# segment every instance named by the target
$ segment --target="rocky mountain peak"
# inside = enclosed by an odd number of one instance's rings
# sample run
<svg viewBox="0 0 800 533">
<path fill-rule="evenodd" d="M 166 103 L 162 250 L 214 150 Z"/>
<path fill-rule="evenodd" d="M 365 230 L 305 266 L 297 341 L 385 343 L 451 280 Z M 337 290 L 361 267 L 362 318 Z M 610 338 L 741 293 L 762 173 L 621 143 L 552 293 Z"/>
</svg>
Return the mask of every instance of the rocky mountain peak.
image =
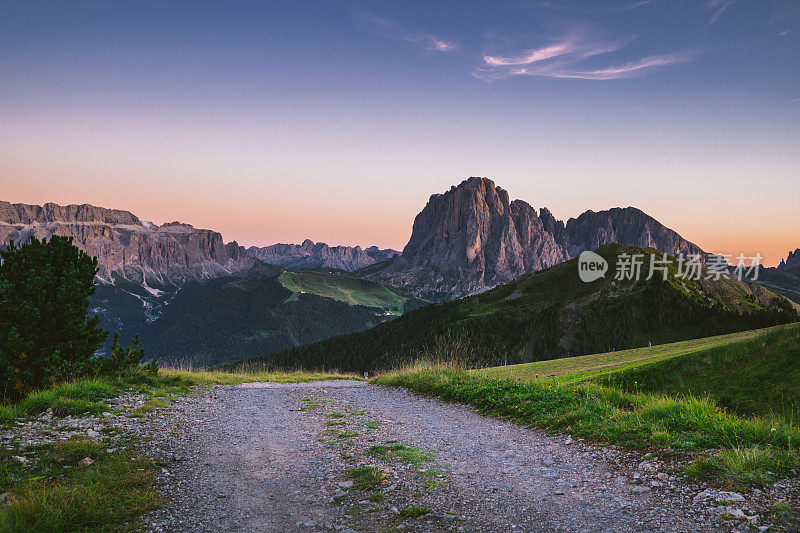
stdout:
<svg viewBox="0 0 800 533">
<path fill-rule="evenodd" d="M 794 251 L 790 251 L 786 259 L 781 261 L 777 268 L 783 270 L 787 270 L 791 269 L 800 268 L 800 247 Z"/>
<path fill-rule="evenodd" d="M 598 212 L 586 211 L 578 217 L 570 219 L 566 225 L 566 239 L 559 242 L 567 249 L 569 257 L 575 257 L 585 250 L 593 250 L 608 243 L 617 242 L 654 248 L 671 255 L 686 254 L 702 254 L 703 252 L 698 246 L 684 239 L 679 235 L 636 207 L 616 208 Z"/>
<path fill-rule="evenodd" d="M 443 194 L 431 196 L 428 203 L 415 219 L 411 237 L 403 252 L 403 258 L 409 268 L 429 271 L 436 281 L 450 291 L 466 293 L 509 281 L 528 271 L 550 265 L 566 259 L 551 235 L 545 232 L 536 211 L 523 201 L 509 202 L 509 193 L 487 178 L 471 177 Z"/>
</svg>

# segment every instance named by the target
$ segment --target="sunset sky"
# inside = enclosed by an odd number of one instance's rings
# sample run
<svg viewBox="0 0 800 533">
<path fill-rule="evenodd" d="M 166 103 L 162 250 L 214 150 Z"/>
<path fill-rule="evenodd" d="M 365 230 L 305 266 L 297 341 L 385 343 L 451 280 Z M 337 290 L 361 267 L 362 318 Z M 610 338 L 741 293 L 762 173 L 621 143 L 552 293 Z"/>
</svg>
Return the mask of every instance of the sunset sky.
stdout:
<svg viewBox="0 0 800 533">
<path fill-rule="evenodd" d="M 292 1 L 219 1 L 53 2 L 3 0 L 0 4 L 0 200 L 29 203 L 86 203 L 129 210 L 156 223 L 179 220 L 218 231 L 243 245 L 312 241 L 403 249 L 414 218 L 432 193 L 443 192 L 470 176 L 488 176 L 510 193 L 565 220 L 586 210 L 635 205 L 709 252 L 760 253 L 773 265 L 800 244 L 800 0 L 672 0 L 460 2 Z"/>
</svg>

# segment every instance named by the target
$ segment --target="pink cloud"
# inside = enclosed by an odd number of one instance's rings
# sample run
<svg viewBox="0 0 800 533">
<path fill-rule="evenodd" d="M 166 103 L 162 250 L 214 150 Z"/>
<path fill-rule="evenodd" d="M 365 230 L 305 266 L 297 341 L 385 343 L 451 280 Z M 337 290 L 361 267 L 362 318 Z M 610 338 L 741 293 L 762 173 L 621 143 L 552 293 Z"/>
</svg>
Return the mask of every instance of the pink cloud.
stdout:
<svg viewBox="0 0 800 533">
<path fill-rule="evenodd" d="M 516 54 L 501 55 L 484 53 L 481 64 L 473 70 L 472 75 L 487 82 L 514 76 L 531 76 L 578 79 L 607 80 L 631 77 L 649 69 L 685 62 L 691 60 L 691 53 L 679 53 L 649 56 L 622 64 L 590 69 L 585 66 L 588 59 L 615 52 L 625 47 L 632 39 L 610 41 L 599 39 L 590 39 L 584 32 L 576 31 L 571 35 L 552 44 Z"/>
<path fill-rule="evenodd" d="M 572 49 L 569 42 L 557 44 L 526 52 L 523 56 L 512 57 L 494 56 L 484 55 L 483 58 L 484 63 L 491 66 L 505 66 L 526 65 L 545 60 L 565 54 L 570 53 Z"/>
</svg>

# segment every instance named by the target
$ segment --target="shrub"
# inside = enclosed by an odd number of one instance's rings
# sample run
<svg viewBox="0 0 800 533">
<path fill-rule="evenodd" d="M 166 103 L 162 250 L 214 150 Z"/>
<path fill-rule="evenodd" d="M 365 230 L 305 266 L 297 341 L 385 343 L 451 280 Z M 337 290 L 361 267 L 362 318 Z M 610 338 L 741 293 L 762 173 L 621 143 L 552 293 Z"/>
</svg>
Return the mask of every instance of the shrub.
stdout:
<svg viewBox="0 0 800 533">
<path fill-rule="evenodd" d="M 103 373 L 110 375 L 119 375 L 134 368 L 138 367 L 145 355 L 138 335 L 134 336 L 131 346 L 124 347 L 119 344 L 119 333 L 115 333 L 110 353 L 107 358 L 97 358 L 98 369 Z M 154 358 L 145 367 L 145 371 L 149 374 L 156 375 L 158 370 L 158 364 Z"/>
</svg>

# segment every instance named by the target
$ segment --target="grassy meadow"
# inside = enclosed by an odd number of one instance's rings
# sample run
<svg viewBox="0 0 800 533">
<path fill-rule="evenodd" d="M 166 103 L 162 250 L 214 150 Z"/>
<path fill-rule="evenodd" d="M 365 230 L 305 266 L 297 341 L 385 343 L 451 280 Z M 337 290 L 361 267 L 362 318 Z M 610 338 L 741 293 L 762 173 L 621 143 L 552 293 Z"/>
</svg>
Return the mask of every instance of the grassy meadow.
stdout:
<svg viewBox="0 0 800 533">
<path fill-rule="evenodd" d="M 358 305 L 381 309 L 387 313 L 397 316 L 402 315 L 405 309 L 408 298 L 403 297 L 376 283 L 352 277 L 312 271 L 298 272 L 287 271 L 280 274 L 278 280 L 282 285 L 296 294 L 311 294 L 344 302 L 350 305 Z"/>
</svg>

